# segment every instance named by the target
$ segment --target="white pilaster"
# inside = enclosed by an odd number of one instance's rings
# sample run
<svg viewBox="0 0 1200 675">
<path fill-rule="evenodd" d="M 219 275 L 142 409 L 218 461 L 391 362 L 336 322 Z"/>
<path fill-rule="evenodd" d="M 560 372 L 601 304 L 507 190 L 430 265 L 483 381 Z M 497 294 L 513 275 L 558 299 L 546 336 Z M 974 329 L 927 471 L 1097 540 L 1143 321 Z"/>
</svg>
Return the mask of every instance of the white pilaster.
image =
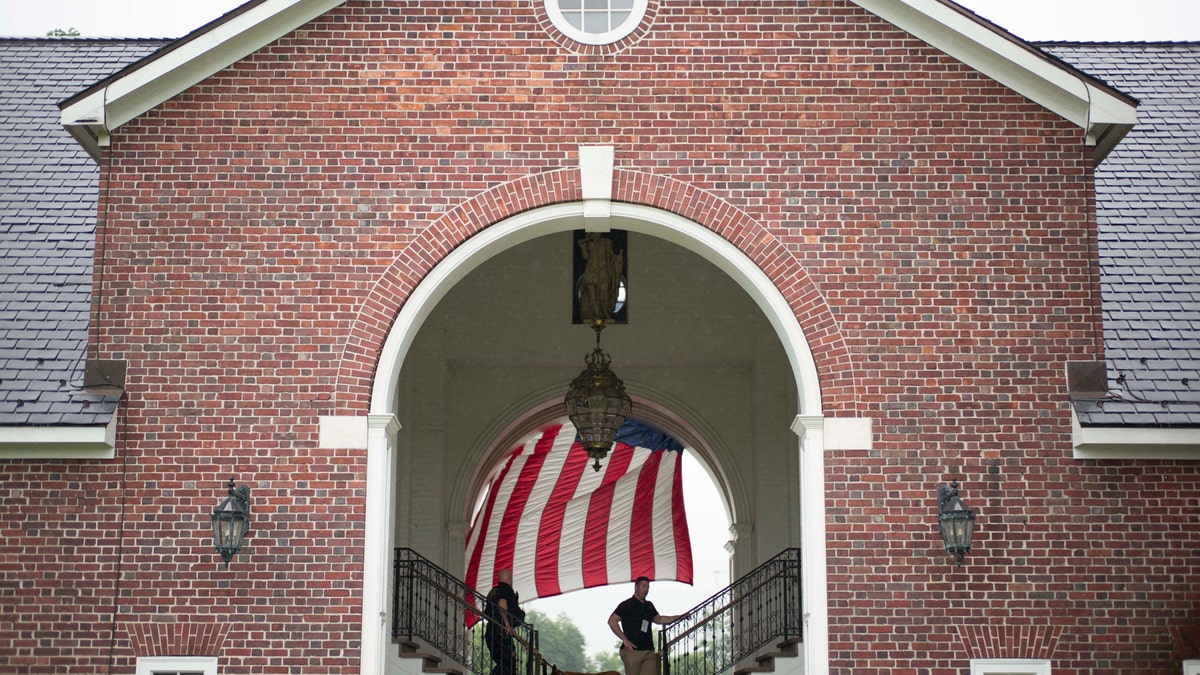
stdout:
<svg viewBox="0 0 1200 675">
<path fill-rule="evenodd" d="M 373 414 L 368 416 L 368 432 L 364 548 L 363 633 L 361 649 L 361 674 L 366 675 L 383 675 L 387 659 L 387 649 L 390 644 L 389 597 L 390 576 L 388 566 L 391 555 L 393 487 L 395 483 L 397 437 L 400 425 L 396 417 L 390 414 Z"/>
<path fill-rule="evenodd" d="M 820 415 L 797 415 L 791 429 L 800 437 L 800 459 L 801 561 L 804 634 L 803 642 L 805 670 L 806 675 L 829 675 L 829 624 L 827 591 L 824 483 L 824 418 Z"/>
</svg>

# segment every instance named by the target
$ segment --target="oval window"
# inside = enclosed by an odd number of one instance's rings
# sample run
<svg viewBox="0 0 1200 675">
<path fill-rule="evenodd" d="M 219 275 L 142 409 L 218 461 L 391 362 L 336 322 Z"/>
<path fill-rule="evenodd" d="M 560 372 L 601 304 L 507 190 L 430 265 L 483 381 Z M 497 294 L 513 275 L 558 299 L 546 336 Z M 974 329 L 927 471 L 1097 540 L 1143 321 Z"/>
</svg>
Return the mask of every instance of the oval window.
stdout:
<svg viewBox="0 0 1200 675">
<path fill-rule="evenodd" d="M 640 23 L 646 11 L 648 0 L 544 0 L 547 13 L 552 22 L 564 35 L 580 43 L 595 45 L 609 44 L 617 41 L 632 33 Z"/>
</svg>

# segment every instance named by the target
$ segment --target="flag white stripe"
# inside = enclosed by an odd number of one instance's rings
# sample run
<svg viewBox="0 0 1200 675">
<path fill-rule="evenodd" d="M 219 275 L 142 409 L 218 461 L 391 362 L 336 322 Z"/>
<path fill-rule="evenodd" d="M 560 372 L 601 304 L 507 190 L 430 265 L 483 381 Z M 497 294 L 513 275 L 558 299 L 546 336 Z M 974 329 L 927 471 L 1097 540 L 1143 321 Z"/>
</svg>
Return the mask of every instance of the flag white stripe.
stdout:
<svg viewBox="0 0 1200 675">
<path fill-rule="evenodd" d="M 568 471 L 566 460 L 575 437 L 575 429 L 565 419 L 543 463 L 524 503 L 512 545 L 514 586 L 525 601 L 537 598 L 538 556 L 543 517 L 550 499 L 561 476 Z M 512 494 L 543 433 L 530 435 L 504 462 L 512 461 L 506 473 L 502 464 L 489 478 L 488 490 L 496 495 L 488 521 L 483 520 L 487 513 L 486 500 L 475 515 L 465 551 L 469 574 L 472 555 L 479 554 L 477 573 L 467 580 L 479 591 L 486 592 L 491 586 L 500 547 L 500 528 L 510 504 L 517 506 Z M 626 583 L 631 577 L 631 530 L 639 477 L 652 453 L 648 448 L 633 448 L 628 469 L 615 483 L 605 531 L 606 583 Z M 556 549 L 557 585 L 562 593 L 583 588 L 583 550 L 587 520 L 595 491 L 605 476 L 605 471 L 595 472 L 587 468 L 581 472 L 571 497 L 563 510 L 559 541 L 548 547 L 542 542 L 542 550 Z M 673 513 L 673 485 L 675 473 L 680 470 L 680 453 L 665 450 L 653 479 L 651 525 L 656 579 L 676 579 L 678 561 Z"/>
<path fill-rule="evenodd" d="M 609 524 L 607 547 L 607 574 L 610 582 L 631 580 L 632 570 L 630 556 L 631 533 L 636 492 L 641 473 L 651 453 L 647 448 L 634 448 L 633 458 L 627 471 L 618 481 L 614 493 Z"/>
<path fill-rule="evenodd" d="M 536 596 L 535 574 L 539 532 L 543 510 L 548 503 L 566 462 L 569 449 L 574 440 L 574 435 L 559 431 L 543 463 L 537 481 L 531 491 L 522 516 L 514 553 L 513 572 L 513 584 L 516 589 L 528 588 L 533 595 L 530 599 Z M 531 455 L 540 438 L 534 438 L 526 443 L 526 448 Z"/>
<path fill-rule="evenodd" d="M 489 589 L 494 582 L 494 578 L 498 545 L 498 532 L 512 494 L 514 479 L 520 472 L 524 465 L 526 458 L 522 449 L 522 453 L 513 459 L 511 466 L 503 482 L 498 486 L 496 501 L 492 510 L 490 519 L 487 523 L 487 535 L 482 541 L 482 552 L 479 568 L 479 575 L 476 581 L 478 588 Z"/>
<path fill-rule="evenodd" d="M 673 479 L 679 459 L 678 453 L 663 457 L 659 467 L 654 493 L 652 513 L 653 521 L 653 537 L 656 578 L 674 577 L 677 566 L 677 560 L 672 513 L 672 495 Z"/>
</svg>

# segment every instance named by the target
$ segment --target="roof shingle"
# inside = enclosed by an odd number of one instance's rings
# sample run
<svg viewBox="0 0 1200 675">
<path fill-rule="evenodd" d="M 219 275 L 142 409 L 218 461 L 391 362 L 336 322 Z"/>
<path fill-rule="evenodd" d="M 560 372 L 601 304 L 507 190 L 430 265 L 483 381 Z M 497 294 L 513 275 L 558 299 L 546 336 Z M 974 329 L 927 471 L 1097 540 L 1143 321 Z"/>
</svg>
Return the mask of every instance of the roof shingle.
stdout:
<svg viewBox="0 0 1200 675">
<path fill-rule="evenodd" d="M 0 425 L 106 424 L 115 407 L 115 399 L 80 393 L 90 300 L 98 167 L 60 124 L 57 103 L 94 82 L 168 44 L 167 40 L 60 39 L 0 39 Z"/>
<path fill-rule="evenodd" d="M 1078 404 L 1076 409 L 1082 425 L 1200 426 L 1200 43 L 1183 43 L 1048 43 L 1041 45 L 1046 50 L 1140 99 L 1137 125 L 1095 171 L 1106 355 L 1112 398 L 1099 403 Z"/>
</svg>

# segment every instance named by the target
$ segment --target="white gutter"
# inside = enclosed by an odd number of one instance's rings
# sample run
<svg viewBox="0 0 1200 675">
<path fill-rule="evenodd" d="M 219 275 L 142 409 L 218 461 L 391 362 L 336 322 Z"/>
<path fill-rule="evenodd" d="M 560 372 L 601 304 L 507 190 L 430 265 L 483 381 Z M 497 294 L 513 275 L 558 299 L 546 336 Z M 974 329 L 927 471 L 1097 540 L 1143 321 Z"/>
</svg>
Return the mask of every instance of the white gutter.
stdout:
<svg viewBox="0 0 1200 675">
<path fill-rule="evenodd" d="M 116 427 L 118 415 L 115 410 L 107 425 L 75 426 L 62 425 L 39 427 L 22 426 L 0 427 L 0 459 L 113 459 L 115 454 Z"/>
<path fill-rule="evenodd" d="M 1051 59 L 1015 37 L 1007 35 L 939 0 L 851 0 L 851 1 L 1055 113 L 1084 130 L 1086 144 L 1094 147 L 1096 161 L 1102 160 L 1137 121 L 1135 104 L 1094 81 Z"/>
<path fill-rule="evenodd" d="M 1082 426 L 1074 410 L 1072 410 L 1072 433 L 1073 453 L 1074 459 L 1190 460 L 1200 460 L 1200 428 L 1170 427 Z"/>
<path fill-rule="evenodd" d="M 170 51 L 157 58 L 151 56 L 141 66 L 65 106 L 61 112 L 61 122 L 95 159 L 99 158 L 100 148 L 108 145 L 112 131 L 234 63 L 342 4 L 347 0 L 267 0 L 193 37 L 185 37 Z"/>
</svg>

